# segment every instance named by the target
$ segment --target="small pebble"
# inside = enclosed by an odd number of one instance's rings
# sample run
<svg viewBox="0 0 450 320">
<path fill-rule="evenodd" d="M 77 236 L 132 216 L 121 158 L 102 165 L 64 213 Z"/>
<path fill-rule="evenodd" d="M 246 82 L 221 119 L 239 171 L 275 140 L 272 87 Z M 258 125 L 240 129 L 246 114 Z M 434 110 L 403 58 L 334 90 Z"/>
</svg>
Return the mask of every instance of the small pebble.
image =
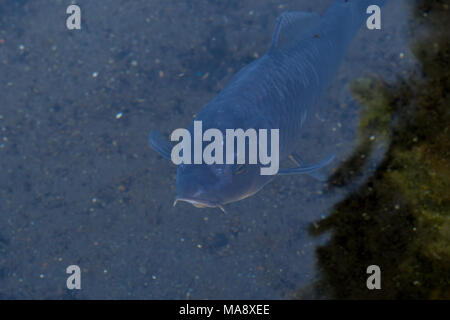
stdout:
<svg viewBox="0 0 450 320">
<path fill-rule="evenodd" d="M 139 268 L 139 272 L 142 274 L 146 274 L 147 272 L 146 268 L 142 266 Z"/>
</svg>

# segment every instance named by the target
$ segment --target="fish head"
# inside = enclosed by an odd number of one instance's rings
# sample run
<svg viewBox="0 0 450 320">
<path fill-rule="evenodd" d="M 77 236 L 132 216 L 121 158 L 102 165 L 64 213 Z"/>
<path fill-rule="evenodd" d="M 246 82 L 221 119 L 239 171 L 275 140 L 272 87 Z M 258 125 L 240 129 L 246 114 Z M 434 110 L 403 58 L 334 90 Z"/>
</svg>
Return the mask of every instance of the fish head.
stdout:
<svg viewBox="0 0 450 320">
<path fill-rule="evenodd" d="M 246 164 L 242 165 L 236 164 L 231 165 L 227 164 L 214 164 L 210 165 L 202 164 L 180 164 L 177 170 L 176 195 L 175 203 L 179 201 L 187 202 L 199 208 L 212 207 L 217 207 L 223 210 L 223 205 L 244 199 L 254 194 L 262 188 L 269 180 L 271 176 L 264 176 L 260 175 L 260 169 L 259 165 L 252 165 Z"/>
</svg>

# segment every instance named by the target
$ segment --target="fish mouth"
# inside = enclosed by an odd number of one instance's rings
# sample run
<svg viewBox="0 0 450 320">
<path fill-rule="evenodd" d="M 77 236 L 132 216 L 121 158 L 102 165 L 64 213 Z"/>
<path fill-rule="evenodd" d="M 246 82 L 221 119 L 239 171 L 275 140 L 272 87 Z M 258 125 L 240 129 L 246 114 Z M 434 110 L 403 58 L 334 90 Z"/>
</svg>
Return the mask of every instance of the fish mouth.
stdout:
<svg viewBox="0 0 450 320">
<path fill-rule="evenodd" d="M 214 203 L 209 201 L 197 199 L 191 199 L 187 198 L 177 197 L 174 201 L 173 206 L 175 207 L 178 202 L 181 201 L 187 202 L 191 204 L 197 208 L 213 208 L 217 207 L 221 209 L 225 214 L 226 212 L 224 208 L 221 204 L 217 203 Z"/>
</svg>

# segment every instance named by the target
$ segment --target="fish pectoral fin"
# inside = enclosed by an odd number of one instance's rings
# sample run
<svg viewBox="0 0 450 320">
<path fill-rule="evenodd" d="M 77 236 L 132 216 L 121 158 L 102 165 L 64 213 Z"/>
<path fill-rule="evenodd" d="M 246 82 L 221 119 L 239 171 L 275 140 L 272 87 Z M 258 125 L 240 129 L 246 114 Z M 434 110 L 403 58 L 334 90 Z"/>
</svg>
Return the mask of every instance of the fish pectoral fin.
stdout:
<svg viewBox="0 0 450 320">
<path fill-rule="evenodd" d="M 151 148 L 157 152 L 165 158 L 169 160 L 171 160 L 171 155 L 172 145 L 166 140 L 164 138 L 159 131 L 153 130 L 150 133 L 149 137 L 149 141 Z"/>
<path fill-rule="evenodd" d="M 307 174 L 320 181 L 325 181 L 326 177 L 316 171 L 328 165 L 334 160 L 335 156 L 331 155 L 326 158 L 318 163 L 314 165 L 307 165 L 296 153 L 292 153 L 289 157 L 291 161 L 295 163 L 298 167 L 293 168 L 281 169 L 278 171 L 278 175 L 286 175 L 303 174 Z"/>
<path fill-rule="evenodd" d="M 290 155 L 289 154 L 289 158 L 294 164 L 295 165 L 299 167 L 305 167 L 310 166 L 295 152 Z M 324 174 L 317 171 L 313 171 L 306 174 L 317 180 L 322 182 L 326 181 L 327 177 Z"/>
<path fill-rule="evenodd" d="M 272 39 L 271 50 L 275 50 L 281 48 L 285 46 L 290 46 L 294 42 L 302 39 L 307 33 L 310 30 L 319 23 L 320 17 L 317 13 L 311 12 L 283 12 L 276 22 L 275 30 Z"/>
</svg>

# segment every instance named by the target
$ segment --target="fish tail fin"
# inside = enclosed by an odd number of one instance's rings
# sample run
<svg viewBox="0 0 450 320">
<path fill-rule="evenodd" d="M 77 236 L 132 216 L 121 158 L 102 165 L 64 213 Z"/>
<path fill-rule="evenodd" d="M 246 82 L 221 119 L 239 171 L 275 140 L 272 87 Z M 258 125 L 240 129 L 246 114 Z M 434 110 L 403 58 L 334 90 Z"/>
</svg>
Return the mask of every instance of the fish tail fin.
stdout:
<svg viewBox="0 0 450 320">
<path fill-rule="evenodd" d="M 353 0 L 357 3 L 355 3 L 355 7 L 357 11 L 363 13 L 363 14 L 367 14 L 367 10 L 370 6 L 375 5 L 381 8 L 383 6 L 386 4 L 387 0 Z M 352 0 L 348 0 L 350 1 Z"/>
<path fill-rule="evenodd" d="M 369 6 L 374 5 L 376 5 L 382 7 L 385 3 L 386 5 L 387 0 L 336 0 L 337 3 L 348 5 L 352 6 L 358 10 L 362 10 L 365 12 Z"/>
<path fill-rule="evenodd" d="M 358 29 L 362 23 L 370 16 L 367 14 L 372 12 L 368 11 L 369 7 L 375 5 L 381 8 L 383 6 L 387 3 L 388 0 L 335 0 L 334 6 L 341 7 L 345 7 L 351 10 L 352 17 L 353 23 Z"/>
</svg>

